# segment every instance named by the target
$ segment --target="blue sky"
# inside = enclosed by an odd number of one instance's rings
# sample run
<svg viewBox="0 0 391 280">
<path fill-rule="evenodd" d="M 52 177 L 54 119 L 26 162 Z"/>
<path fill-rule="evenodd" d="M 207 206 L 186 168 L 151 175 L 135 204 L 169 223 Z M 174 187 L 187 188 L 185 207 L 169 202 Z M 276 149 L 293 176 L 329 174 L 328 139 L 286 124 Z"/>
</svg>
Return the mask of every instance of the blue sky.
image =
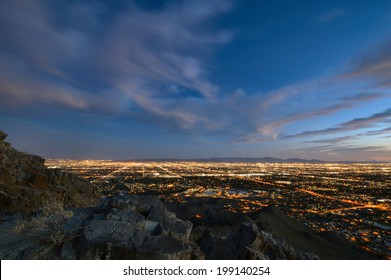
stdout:
<svg viewBox="0 0 391 280">
<path fill-rule="evenodd" d="M 295 157 L 328 160 L 391 160 L 391 1 L 385 1 L 264 1 L 222 1 L 218 0 L 172 1 L 25 1 L 0 0 L 0 128 L 9 134 L 8 141 L 19 149 L 48 158 L 90 158 L 103 159 L 231 157 L 257 157 L 270 156 L 284 158 Z"/>
</svg>

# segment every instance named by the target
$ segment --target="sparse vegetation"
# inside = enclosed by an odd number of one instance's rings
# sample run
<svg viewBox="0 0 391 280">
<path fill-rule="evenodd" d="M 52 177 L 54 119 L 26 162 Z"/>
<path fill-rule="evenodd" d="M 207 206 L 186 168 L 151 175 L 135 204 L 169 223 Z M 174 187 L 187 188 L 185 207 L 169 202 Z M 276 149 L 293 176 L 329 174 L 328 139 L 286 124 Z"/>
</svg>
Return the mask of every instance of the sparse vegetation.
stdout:
<svg viewBox="0 0 391 280">
<path fill-rule="evenodd" d="M 73 215 L 73 211 L 65 210 L 62 204 L 56 202 L 52 203 L 46 202 L 40 213 L 33 216 L 27 219 L 22 219 L 18 220 L 16 226 L 12 230 L 13 233 L 20 234 L 25 234 L 31 237 L 38 238 L 41 242 L 48 243 L 52 245 L 61 245 L 67 240 L 71 239 L 76 236 L 68 236 L 65 231 L 63 226 Z"/>
</svg>

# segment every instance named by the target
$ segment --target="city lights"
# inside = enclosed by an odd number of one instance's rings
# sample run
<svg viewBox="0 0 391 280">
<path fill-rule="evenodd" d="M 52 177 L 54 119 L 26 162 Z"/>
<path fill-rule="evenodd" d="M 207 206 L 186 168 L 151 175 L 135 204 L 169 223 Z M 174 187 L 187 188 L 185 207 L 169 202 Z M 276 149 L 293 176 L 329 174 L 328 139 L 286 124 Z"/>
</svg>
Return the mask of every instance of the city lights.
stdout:
<svg viewBox="0 0 391 280">
<path fill-rule="evenodd" d="M 312 164 L 290 163 L 225 163 L 203 162 L 142 162 L 87 160 L 48 160 L 47 165 L 51 168 L 59 167 L 76 174 L 91 182 L 105 195 L 111 195 L 120 192 L 158 195 L 165 201 L 185 202 L 195 198 L 209 198 L 221 200 L 227 211 L 247 213 L 257 211 L 264 207 L 272 204 L 285 211 L 289 216 L 300 220 L 319 233 L 332 232 L 366 250 L 382 254 L 391 259 L 391 200 L 391 164 Z"/>
</svg>

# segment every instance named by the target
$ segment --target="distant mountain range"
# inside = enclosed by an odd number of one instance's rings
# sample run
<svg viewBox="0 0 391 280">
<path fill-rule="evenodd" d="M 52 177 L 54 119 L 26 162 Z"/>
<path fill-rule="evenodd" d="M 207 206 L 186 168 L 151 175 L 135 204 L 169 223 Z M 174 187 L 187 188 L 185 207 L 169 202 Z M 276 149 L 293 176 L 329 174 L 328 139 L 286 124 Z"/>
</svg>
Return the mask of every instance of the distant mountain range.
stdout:
<svg viewBox="0 0 391 280">
<path fill-rule="evenodd" d="M 134 161 L 146 162 L 150 162 L 154 161 L 159 162 L 177 162 L 181 161 L 204 162 L 222 162 L 233 163 L 237 162 L 248 163 L 310 163 L 314 164 L 335 163 L 347 163 L 345 164 L 360 163 L 372 164 L 381 163 L 387 163 L 389 162 L 375 161 L 324 161 L 316 159 L 310 159 L 310 160 L 298 158 L 291 158 L 285 159 L 270 157 L 237 157 L 212 157 L 210 158 L 184 159 L 171 158 L 139 159 L 135 159 Z"/>
</svg>

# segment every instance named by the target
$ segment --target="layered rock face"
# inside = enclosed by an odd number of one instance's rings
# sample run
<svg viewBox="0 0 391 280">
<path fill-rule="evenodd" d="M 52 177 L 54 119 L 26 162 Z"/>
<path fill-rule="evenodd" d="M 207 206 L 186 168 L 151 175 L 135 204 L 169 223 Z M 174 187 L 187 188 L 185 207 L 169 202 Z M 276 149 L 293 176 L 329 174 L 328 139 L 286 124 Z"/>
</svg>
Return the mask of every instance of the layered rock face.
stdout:
<svg viewBox="0 0 391 280">
<path fill-rule="evenodd" d="M 73 175 L 62 172 L 56 169 L 48 169 L 44 164 L 44 159 L 38 156 L 32 155 L 17 151 L 8 143 L 4 141 L 8 135 L 0 130 L 0 213 L 19 213 L 30 214 L 48 204 L 55 202 L 61 203 L 66 207 L 92 206 L 97 203 L 97 196 L 92 186 L 88 183 L 80 179 Z"/>
</svg>

